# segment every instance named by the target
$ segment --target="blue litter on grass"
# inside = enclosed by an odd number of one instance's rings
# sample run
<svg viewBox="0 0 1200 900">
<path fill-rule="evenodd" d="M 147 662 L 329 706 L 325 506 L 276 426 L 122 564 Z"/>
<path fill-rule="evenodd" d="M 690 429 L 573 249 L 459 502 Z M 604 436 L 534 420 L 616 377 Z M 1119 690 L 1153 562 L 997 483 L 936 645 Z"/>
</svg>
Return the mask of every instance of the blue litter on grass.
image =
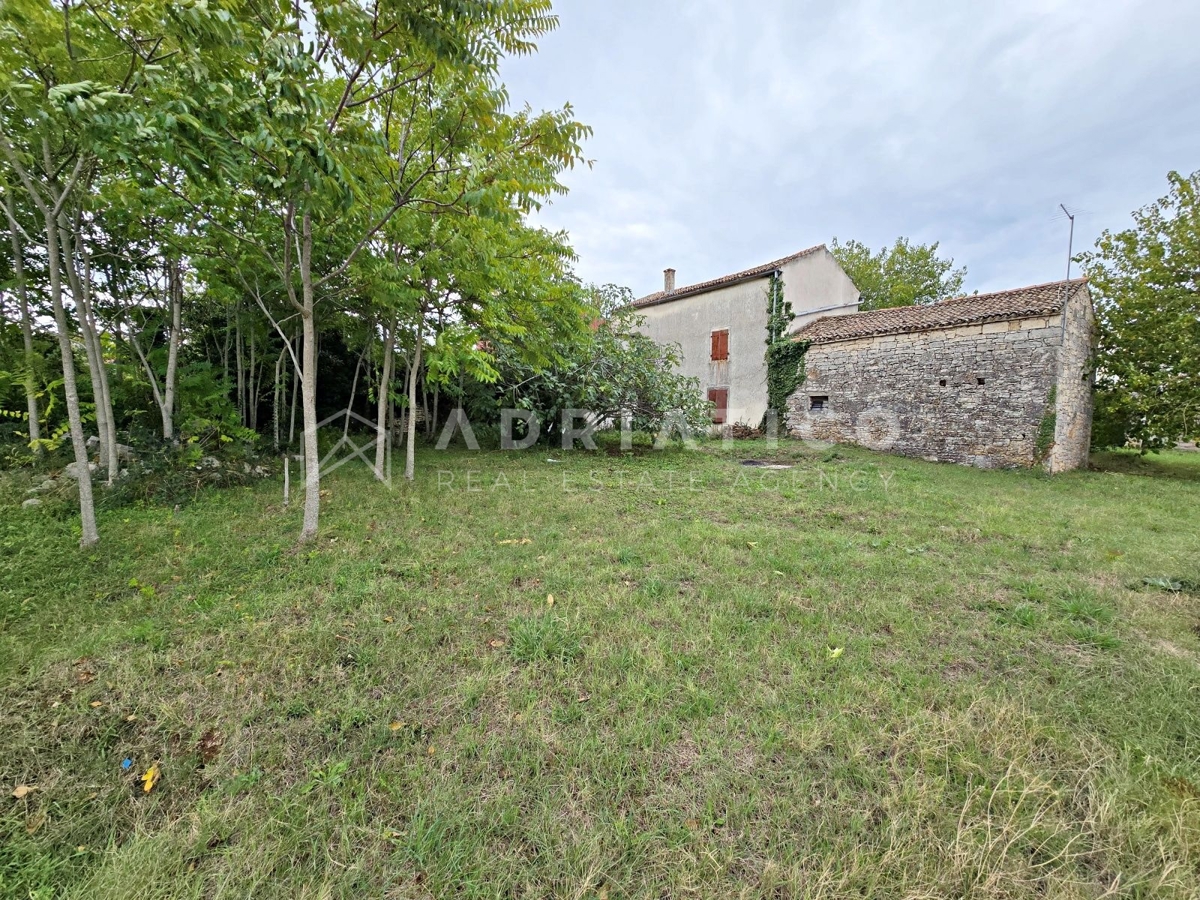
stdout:
<svg viewBox="0 0 1200 900">
<path fill-rule="evenodd" d="M 122 770 L 128 770 L 132 766 L 133 762 L 131 758 L 127 758 L 122 761 L 121 766 Z"/>
</svg>

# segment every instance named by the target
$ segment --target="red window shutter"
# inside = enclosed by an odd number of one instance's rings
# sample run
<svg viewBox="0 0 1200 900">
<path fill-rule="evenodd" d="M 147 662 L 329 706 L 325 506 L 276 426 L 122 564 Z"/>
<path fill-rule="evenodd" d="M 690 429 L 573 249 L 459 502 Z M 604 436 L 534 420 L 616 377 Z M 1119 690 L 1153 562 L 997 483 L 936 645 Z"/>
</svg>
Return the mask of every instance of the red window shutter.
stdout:
<svg viewBox="0 0 1200 900">
<path fill-rule="evenodd" d="M 728 330 L 712 331 L 711 338 L 711 357 L 712 361 L 722 361 L 728 359 L 728 339 L 729 335 Z"/>
<path fill-rule="evenodd" d="M 711 413 L 713 424 L 724 424 L 727 418 L 728 396 L 728 389 L 708 389 L 708 400 L 714 404 L 714 408 Z"/>
</svg>

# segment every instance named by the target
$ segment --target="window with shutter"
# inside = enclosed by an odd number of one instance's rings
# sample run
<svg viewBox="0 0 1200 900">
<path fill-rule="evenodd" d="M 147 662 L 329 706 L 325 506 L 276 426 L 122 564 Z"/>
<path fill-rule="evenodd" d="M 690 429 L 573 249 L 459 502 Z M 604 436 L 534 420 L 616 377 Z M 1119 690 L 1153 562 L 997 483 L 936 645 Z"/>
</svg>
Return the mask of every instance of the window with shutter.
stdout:
<svg viewBox="0 0 1200 900">
<path fill-rule="evenodd" d="M 726 423 L 728 403 L 728 389 L 708 389 L 708 400 L 714 404 L 714 408 L 711 414 L 713 424 L 722 424 Z"/>
<path fill-rule="evenodd" d="M 729 349 L 728 341 L 729 333 L 727 329 L 711 332 L 711 361 L 722 361 L 728 359 Z"/>
</svg>

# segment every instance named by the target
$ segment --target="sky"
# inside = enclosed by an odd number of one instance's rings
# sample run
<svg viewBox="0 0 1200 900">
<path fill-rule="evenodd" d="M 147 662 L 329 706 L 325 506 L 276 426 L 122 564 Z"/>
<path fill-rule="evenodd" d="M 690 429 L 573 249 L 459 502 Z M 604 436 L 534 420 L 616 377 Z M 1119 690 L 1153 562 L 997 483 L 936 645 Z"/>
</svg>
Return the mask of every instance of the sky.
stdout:
<svg viewBox="0 0 1200 900">
<path fill-rule="evenodd" d="M 571 103 L 579 120 L 595 129 L 584 154 L 595 163 L 567 173 L 569 192 L 535 215 L 537 225 L 569 231 L 583 281 L 627 285 L 639 296 L 661 289 L 663 268 L 674 267 L 681 286 L 754 266 L 819 243 L 857 239 L 876 249 L 903 234 L 916 242 L 940 242 L 940 253 L 967 267 L 966 290 L 996 290 L 1060 279 L 1066 271 L 1069 224 L 1058 203 L 1076 213 L 1074 250 L 1089 249 L 1102 230 L 1127 228 L 1131 211 L 1167 193 L 1167 172 L 1200 170 L 1200 5 L 1196 0 L 1134 2 L 1035 0 L 910 2 L 761 0 L 559 0 L 559 28 L 541 40 L 538 54 L 506 62 L 502 74 L 513 104 L 547 110 Z"/>
</svg>

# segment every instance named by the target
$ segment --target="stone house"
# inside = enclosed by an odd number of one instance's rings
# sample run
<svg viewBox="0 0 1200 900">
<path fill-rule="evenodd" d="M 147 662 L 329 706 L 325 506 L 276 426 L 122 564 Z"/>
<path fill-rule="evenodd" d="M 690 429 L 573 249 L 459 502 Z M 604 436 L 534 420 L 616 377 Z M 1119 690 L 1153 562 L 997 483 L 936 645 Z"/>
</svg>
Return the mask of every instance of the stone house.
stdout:
<svg viewBox="0 0 1200 900">
<path fill-rule="evenodd" d="M 789 400 L 786 416 L 789 433 L 804 438 L 856 444 L 922 458 L 991 468 L 1043 465 L 1052 473 L 1070 470 L 1087 464 L 1092 418 L 1092 363 L 1095 335 L 1093 306 L 1085 278 L 946 300 L 939 303 L 829 316 L 808 323 L 796 332 L 793 340 L 806 341 L 805 380 Z"/>
<path fill-rule="evenodd" d="M 641 330 L 658 343 L 678 343 L 682 351 L 681 374 L 699 379 L 704 395 L 714 403 L 713 423 L 744 423 L 758 426 L 767 408 L 766 353 L 769 284 L 773 275 L 782 278 L 784 300 L 790 303 L 796 316 L 793 331 L 823 314 L 857 310 L 859 292 L 826 247 L 820 245 L 762 265 L 697 284 L 676 288 L 674 268 L 664 270 L 664 289 L 633 302 L 645 320 Z"/>
</svg>

